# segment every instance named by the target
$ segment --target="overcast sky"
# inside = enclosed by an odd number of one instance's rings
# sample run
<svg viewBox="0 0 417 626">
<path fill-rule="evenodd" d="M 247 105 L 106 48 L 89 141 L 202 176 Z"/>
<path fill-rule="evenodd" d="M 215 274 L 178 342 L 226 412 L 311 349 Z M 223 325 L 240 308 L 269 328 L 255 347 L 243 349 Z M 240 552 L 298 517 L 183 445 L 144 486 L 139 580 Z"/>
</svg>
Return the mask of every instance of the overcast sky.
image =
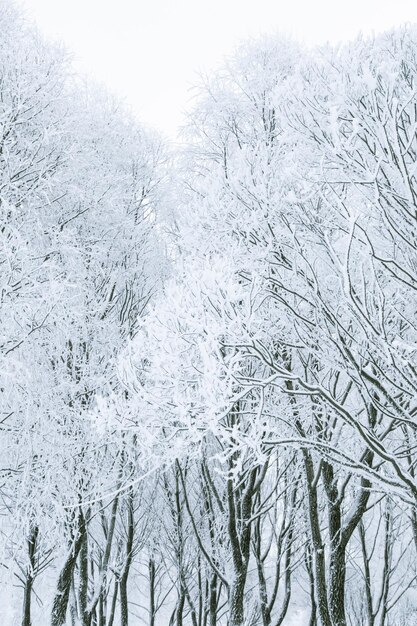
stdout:
<svg viewBox="0 0 417 626">
<path fill-rule="evenodd" d="M 27 13 L 34 19 L 41 31 L 51 38 L 63 41 L 73 54 L 76 68 L 91 75 L 124 99 L 143 122 L 172 137 L 181 121 L 181 112 L 186 108 L 190 85 L 195 81 L 196 72 L 216 67 L 224 56 L 231 53 L 242 39 L 263 33 L 284 32 L 309 43 L 352 39 L 358 32 L 377 32 L 407 22 L 417 22 L 417 0 L 251 0 L 20 0 Z"/>
</svg>

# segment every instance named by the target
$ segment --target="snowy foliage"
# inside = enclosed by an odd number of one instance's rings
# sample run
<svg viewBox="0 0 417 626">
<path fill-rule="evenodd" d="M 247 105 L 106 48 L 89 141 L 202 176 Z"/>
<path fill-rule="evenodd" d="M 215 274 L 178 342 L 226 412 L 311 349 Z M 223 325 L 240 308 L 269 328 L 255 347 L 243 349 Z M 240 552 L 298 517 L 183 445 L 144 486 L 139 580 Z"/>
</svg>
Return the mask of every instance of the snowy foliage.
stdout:
<svg viewBox="0 0 417 626">
<path fill-rule="evenodd" d="M 312 626 L 395 626 L 414 624 L 417 615 L 415 551 L 417 543 L 416 423 L 417 285 L 417 30 L 412 26 L 338 47 L 307 50 L 287 39 L 268 38 L 244 44 L 217 74 L 201 83 L 184 132 L 184 146 L 173 158 L 155 135 L 140 128 L 125 109 L 104 92 L 73 77 L 63 51 L 44 42 L 7 1 L 0 5 L 0 344 L 1 435 L 0 616 L 4 625 L 157 626 L 275 626 L 308 623 Z"/>
</svg>

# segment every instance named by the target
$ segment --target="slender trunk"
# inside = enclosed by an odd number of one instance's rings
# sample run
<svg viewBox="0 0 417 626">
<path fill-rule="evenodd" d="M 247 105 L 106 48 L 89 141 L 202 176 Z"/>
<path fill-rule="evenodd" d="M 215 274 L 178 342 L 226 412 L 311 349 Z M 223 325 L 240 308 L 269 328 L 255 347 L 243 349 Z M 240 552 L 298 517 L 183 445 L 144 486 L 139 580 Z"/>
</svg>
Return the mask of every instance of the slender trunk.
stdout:
<svg viewBox="0 0 417 626">
<path fill-rule="evenodd" d="M 77 557 L 82 543 L 78 540 L 75 544 L 62 569 L 58 579 L 57 588 L 53 602 L 51 617 L 51 626 L 63 626 L 65 623 L 71 582 Z"/>
<path fill-rule="evenodd" d="M 92 617 L 98 613 L 98 622 L 99 626 L 104 626 L 106 617 L 106 599 L 108 591 L 107 587 L 108 571 L 108 567 L 111 553 L 119 499 L 117 495 L 113 501 L 110 518 L 110 522 L 108 526 L 103 515 L 102 524 L 103 530 L 106 540 L 105 548 L 99 568 L 99 584 L 98 589 L 91 601 L 88 618 L 91 622 Z M 119 489 L 120 484 L 117 485 Z"/>
<path fill-rule="evenodd" d="M 181 590 L 180 596 L 178 602 L 176 613 L 176 626 L 183 626 L 183 614 L 185 602 L 185 594 L 183 590 Z"/>
<path fill-rule="evenodd" d="M 292 589 L 291 584 L 291 577 L 292 573 L 291 570 L 292 548 L 293 526 L 292 522 L 287 537 L 287 542 L 285 554 L 285 569 L 284 582 L 285 590 L 283 603 L 278 617 L 276 621 L 275 626 L 281 626 L 286 616 L 288 609 L 291 597 L 291 593 Z"/>
<path fill-rule="evenodd" d="M 229 619 L 228 626 L 243 626 L 244 622 L 244 592 L 246 580 L 246 568 L 242 567 L 242 570 L 235 575 L 235 579 L 230 590 L 229 613 Z"/>
<path fill-rule="evenodd" d="M 326 574 L 324 546 L 322 540 L 320 529 L 318 506 L 317 489 L 314 480 L 314 468 L 310 453 L 304 449 L 303 454 L 306 477 L 308 514 L 309 518 L 312 544 L 312 562 L 314 575 L 315 591 L 317 602 L 317 609 L 323 626 L 333 626 L 331 621 L 328 601 L 327 596 Z"/>
<path fill-rule="evenodd" d="M 33 578 L 31 575 L 27 575 L 25 582 L 24 593 L 23 607 L 23 611 L 22 626 L 31 626 L 32 622 L 31 621 L 31 598 L 33 583 Z"/>
<path fill-rule="evenodd" d="M 211 576 L 209 584 L 209 626 L 217 626 L 217 576 L 214 572 Z"/>
<path fill-rule="evenodd" d="M 345 582 L 346 576 L 345 553 L 345 546 L 337 546 L 336 549 L 331 550 L 330 560 L 329 564 L 330 568 L 329 585 L 329 602 L 331 614 L 332 616 L 333 626 L 347 626 L 345 611 Z"/>
<path fill-rule="evenodd" d="M 26 574 L 25 585 L 24 590 L 23 609 L 22 626 L 31 626 L 31 599 L 36 567 L 36 557 L 37 541 L 39 530 L 38 526 L 34 526 L 28 540 L 28 558 L 29 562 Z"/>
<path fill-rule="evenodd" d="M 260 607 L 263 626 L 270 626 L 271 622 L 271 619 L 268 600 L 267 586 L 261 554 L 261 529 L 260 518 L 259 516 L 254 526 L 254 554 L 256 562 L 258 578 Z"/>
<path fill-rule="evenodd" d="M 314 574 L 312 564 L 312 559 L 310 546 L 307 545 L 306 551 L 305 562 L 308 575 L 309 579 L 310 611 L 310 615 L 309 626 L 317 626 L 317 608 L 315 594 L 315 585 Z"/>
<path fill-rule="evenodd" d="M 121 619 L 120 626 L 128 626 L 129 613 L 128 608 L 128 597 L 127 586 L 129 574 L 133 556 L 134 526 L 133 492 L 130 488 L 127 498 L 127 527 L 126 550 L 125 563 L 122 574 L 119 581 L 120 599 L 120 605 Z"/>
<path fill-rule="evenodd" d="M 327 461 L 323 461 L 322 468 L 323 483 L 327 497 L 328 519 L 330 542 L 329 577 L 329 605 L 333 626 L 347 626 L 345 606 L 346 560 L 346 549 L 352 535 L 364 515 L 370 495 L 370 484 L 367 479 L 362 478 L 359 492 L 344 524 L 342 520 L 342 497 L 339 492 L 333 467 Z M 372 462 L 373 454 L 367 450 L 362 459 L 363 463 L 369 466 Z"/>
<path fill-rule="evenodd" d="M 119 581 L 120 597 L 120 612 L 121 626 L 128 626 L 128 620 L 129 616 L 128 611 L 128 605 L 127 582 L 127 577 L 123 576 Z"/>
<path fill-rule="evenodd" d="M 342 543 L 342 516 L 341 501 L 332 465 L 326 461 L 322 461 L 322 475 L 323 483 L 327 499 L 328 521 L 330 544 L 329 567 L 328 590 L 329 605 L 333 626 L 346 626 L 345 605 L 345 544 Z"/>
<path fill-rule="evenodd" d="M 383 578 L 381 594 L 381 607 L 380 626 L 385 626 L 388 613 L 388 600 L 390 584 L 391 564 L 391 513 L 388 505 L 385 515 L 385 532 L 384 555 L 384 559 Z"/>
<path fill-rule="evenodd" d="M 86 532 L 83 538 L 79 556 L 79 603 L 81 615 L 82 626 L 89 626 L 90 621 L 87 609 L 88 597 L 88 545 L 87 534 Z"/>
<path fill-rule="evenodd" d="M 321 533 L 319 513 L 317 488 L 314 465 L 310 452 L 304 447 L 302 451 L 306 479 L 307 511 L 310 528 L 311 542 L 311 559 L 316 601 L 315 605 L 321 622 L 321 626 L 332 626 L 327 595 L 325 554 Z M 301 436 L 305 437 L 304 429 L 299 419 L 299 414 L 296 399 L 294 395 L 291 400 L 294 407 L 294 416 L 297 429 Z M 291 371 L 291 360 L 290 355 L 286 355 L 287 365 L 288 371 Z M 286 386 L 291 392 L 293 389 L 293 381 L 287 381 Z"/>
<path fill-rule="evenodd" d="M 98 626 L 105 626 L 106 620 L 106 598 L 105 593 L 108 593 L 104 591 L 100 594 L 100 597 L 98 603 Z"/>
<path fill-rule="evenodd" d="M 257 555 L 257 567 L 259 586 L 260 604 L 263 626 L 270 626 L 271 622 L 271 618 L 269 610 L 268 601 L 267 589 L 266 585 L 266 581 L 263 569 L 263 565 L 260 558 L 259 559 Z"/>
<path fill-rule="evenodd" d="M 80 511 L 79 518 L 78 533 L 73 543 L 72 547 L 59 576 L 51 614 L 51 626 L 63 626 L 65 623 L 70 590 L 72 580 L 76 562 L 84 540 L 84 536 L 86 532 L 86 520 Z"/>
<path fill-rule="evenodd" d="M 215 493 L 217 492 L 205 461 L 202 465 L 203 485 L 204 507 L 204 511 L 208 521 L 210 541 L 213 550 L 216 545 L 216 534 L 214 528 L 215 513 L 213 507 L 210 489 Z M 213 571 L 207 584 L 208 611 L 205 607 L 204 616 L 204 626 L 207 624 L 207 613 L 209 620 L 209 626 L 216 626 L 217 622 L 217 591 L 218 577 L 216 573 Z M 217 502 L 220 503 L 220 499 L 217 495 Z M 223 507 L 222 503 L 218 506 Z"/>
<path fill-rule="evenodd" d="M 373 607 L 372 594 L 371 583 L 370 564 L 368 554 L 367 555 L 365 529 L 362 519 L 359 525 L 359 534 L 360 540 L 363 559 L 364 570 L 365 590 L 366 608 L 368 624 L 367 626 L 374 626 L 375 618 Z"/>
<path fill-rule="evenodd" d="M 234 572 L 234 578 L 229 597 L 229 626 L 242 626 L 244 622 L 244 592 L 246 583 L 249 561 L 252 524 L 249 521 L 252 511 L 252 505 L 255 494 L 255 486 L 258 468 L 254 468 L 249 473 L 244 491 L 236 496 L 232 480 L 228 477 L 227 484 L 227 500 L 229 517 L 228 522 L 229 539 L 231 544 Z"/>
<path fill-rule="evenodd" d="M 118 592 L 118 582 L 116 578 L 114 585 L 114 588 L 112 600 L 108 619 L 107 626 L 113 626 L 114 622 L 116 609 Z"/>
<path fill-rule="evenodd" d="M 150 588 L 149 601 L 149 613 L 150 617 L 149 622 L 149 626 L 155 626 L 155 562 L 153 558 L 150 558 L 148 566 L 149 572 L 149 584 Z"/>
<path fill-rule="evenodd" d="M 76 595 L 74 578 L 73 576 L 71 583 L 70 593 L 69 608 L 71 622 L 71 626 L 79 626 L 78 609 L 78 603 Z"/>
<path fill-rule="evenodd" d="M 204 599 L 203 582 L 202 578 L 201 557 L 198 553 L 197 562 L 198 564 L 197 569 L 198 605 L 198 626 L 202 626 L 204 610 Z"/>
<path fill-rule="evenodd" d="M 411 522 L 412 532 L 413 534 L 414 546 L 417 554 L 417 505 L 414 507 L 412 507 L 411 514 Z"/>
<path fill-rule="evenodd" d="M 190 608 L 190 614 L 192 625 L 193 626 L 198 626 L 197 617 L 197 615 L 194 604 L 189 593 L 189 591 L 184 576 L 182 576 L 184 583 L 183 581 L 183 586 L 186 598 L 187 601 Z"/>
</svg>

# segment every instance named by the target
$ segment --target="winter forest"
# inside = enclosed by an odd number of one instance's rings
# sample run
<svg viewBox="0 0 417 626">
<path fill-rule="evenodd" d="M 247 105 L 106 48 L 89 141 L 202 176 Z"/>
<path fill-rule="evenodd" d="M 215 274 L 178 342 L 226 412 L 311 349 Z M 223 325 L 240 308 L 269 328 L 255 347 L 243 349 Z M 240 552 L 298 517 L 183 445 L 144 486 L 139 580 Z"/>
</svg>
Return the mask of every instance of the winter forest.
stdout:
<svg viewBox="0 0 417 626">
<path fill-rule="evenodd" d="M 338 46 L 306 47 L 282 36 L 243 43 L 218 71 L 200 81 L 176 150 L 153 131 L 142 128 L 128 109 L 100 87 L 76 75 L 62 47 L 46 42 L 9 0 L 0 2 L 0 626 L 416 626 L 417 618 L 417 27 L 410 26 Z"/>
</svg>

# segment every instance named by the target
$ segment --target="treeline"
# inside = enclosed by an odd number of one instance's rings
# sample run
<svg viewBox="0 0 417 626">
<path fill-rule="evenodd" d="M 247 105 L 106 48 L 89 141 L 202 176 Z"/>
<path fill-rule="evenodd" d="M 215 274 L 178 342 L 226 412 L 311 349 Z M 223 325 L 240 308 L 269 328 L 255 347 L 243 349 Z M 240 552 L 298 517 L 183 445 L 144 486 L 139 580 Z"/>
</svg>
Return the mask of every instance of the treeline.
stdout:
<svg viewBox="0 0 417 626">
<path fill-rule="evenodd" d="M 74 78 L 62 51 L 45 44 L 7 1 L 0 6 L 0 348 L 1 434 L 0 615 L 5 626 L 137 626 L 412 626 L 417 619 L 416 413 L 417 369 L 417 30 L 408 27 L 336 48 L 306 50 L 291 41 L 269 37 L 242 46 L 222 70 L 201 86 L 184 131 L 184 146 L 173 156 L 157 136 L 143 130 L 109 95 Z"/>
</svg>

